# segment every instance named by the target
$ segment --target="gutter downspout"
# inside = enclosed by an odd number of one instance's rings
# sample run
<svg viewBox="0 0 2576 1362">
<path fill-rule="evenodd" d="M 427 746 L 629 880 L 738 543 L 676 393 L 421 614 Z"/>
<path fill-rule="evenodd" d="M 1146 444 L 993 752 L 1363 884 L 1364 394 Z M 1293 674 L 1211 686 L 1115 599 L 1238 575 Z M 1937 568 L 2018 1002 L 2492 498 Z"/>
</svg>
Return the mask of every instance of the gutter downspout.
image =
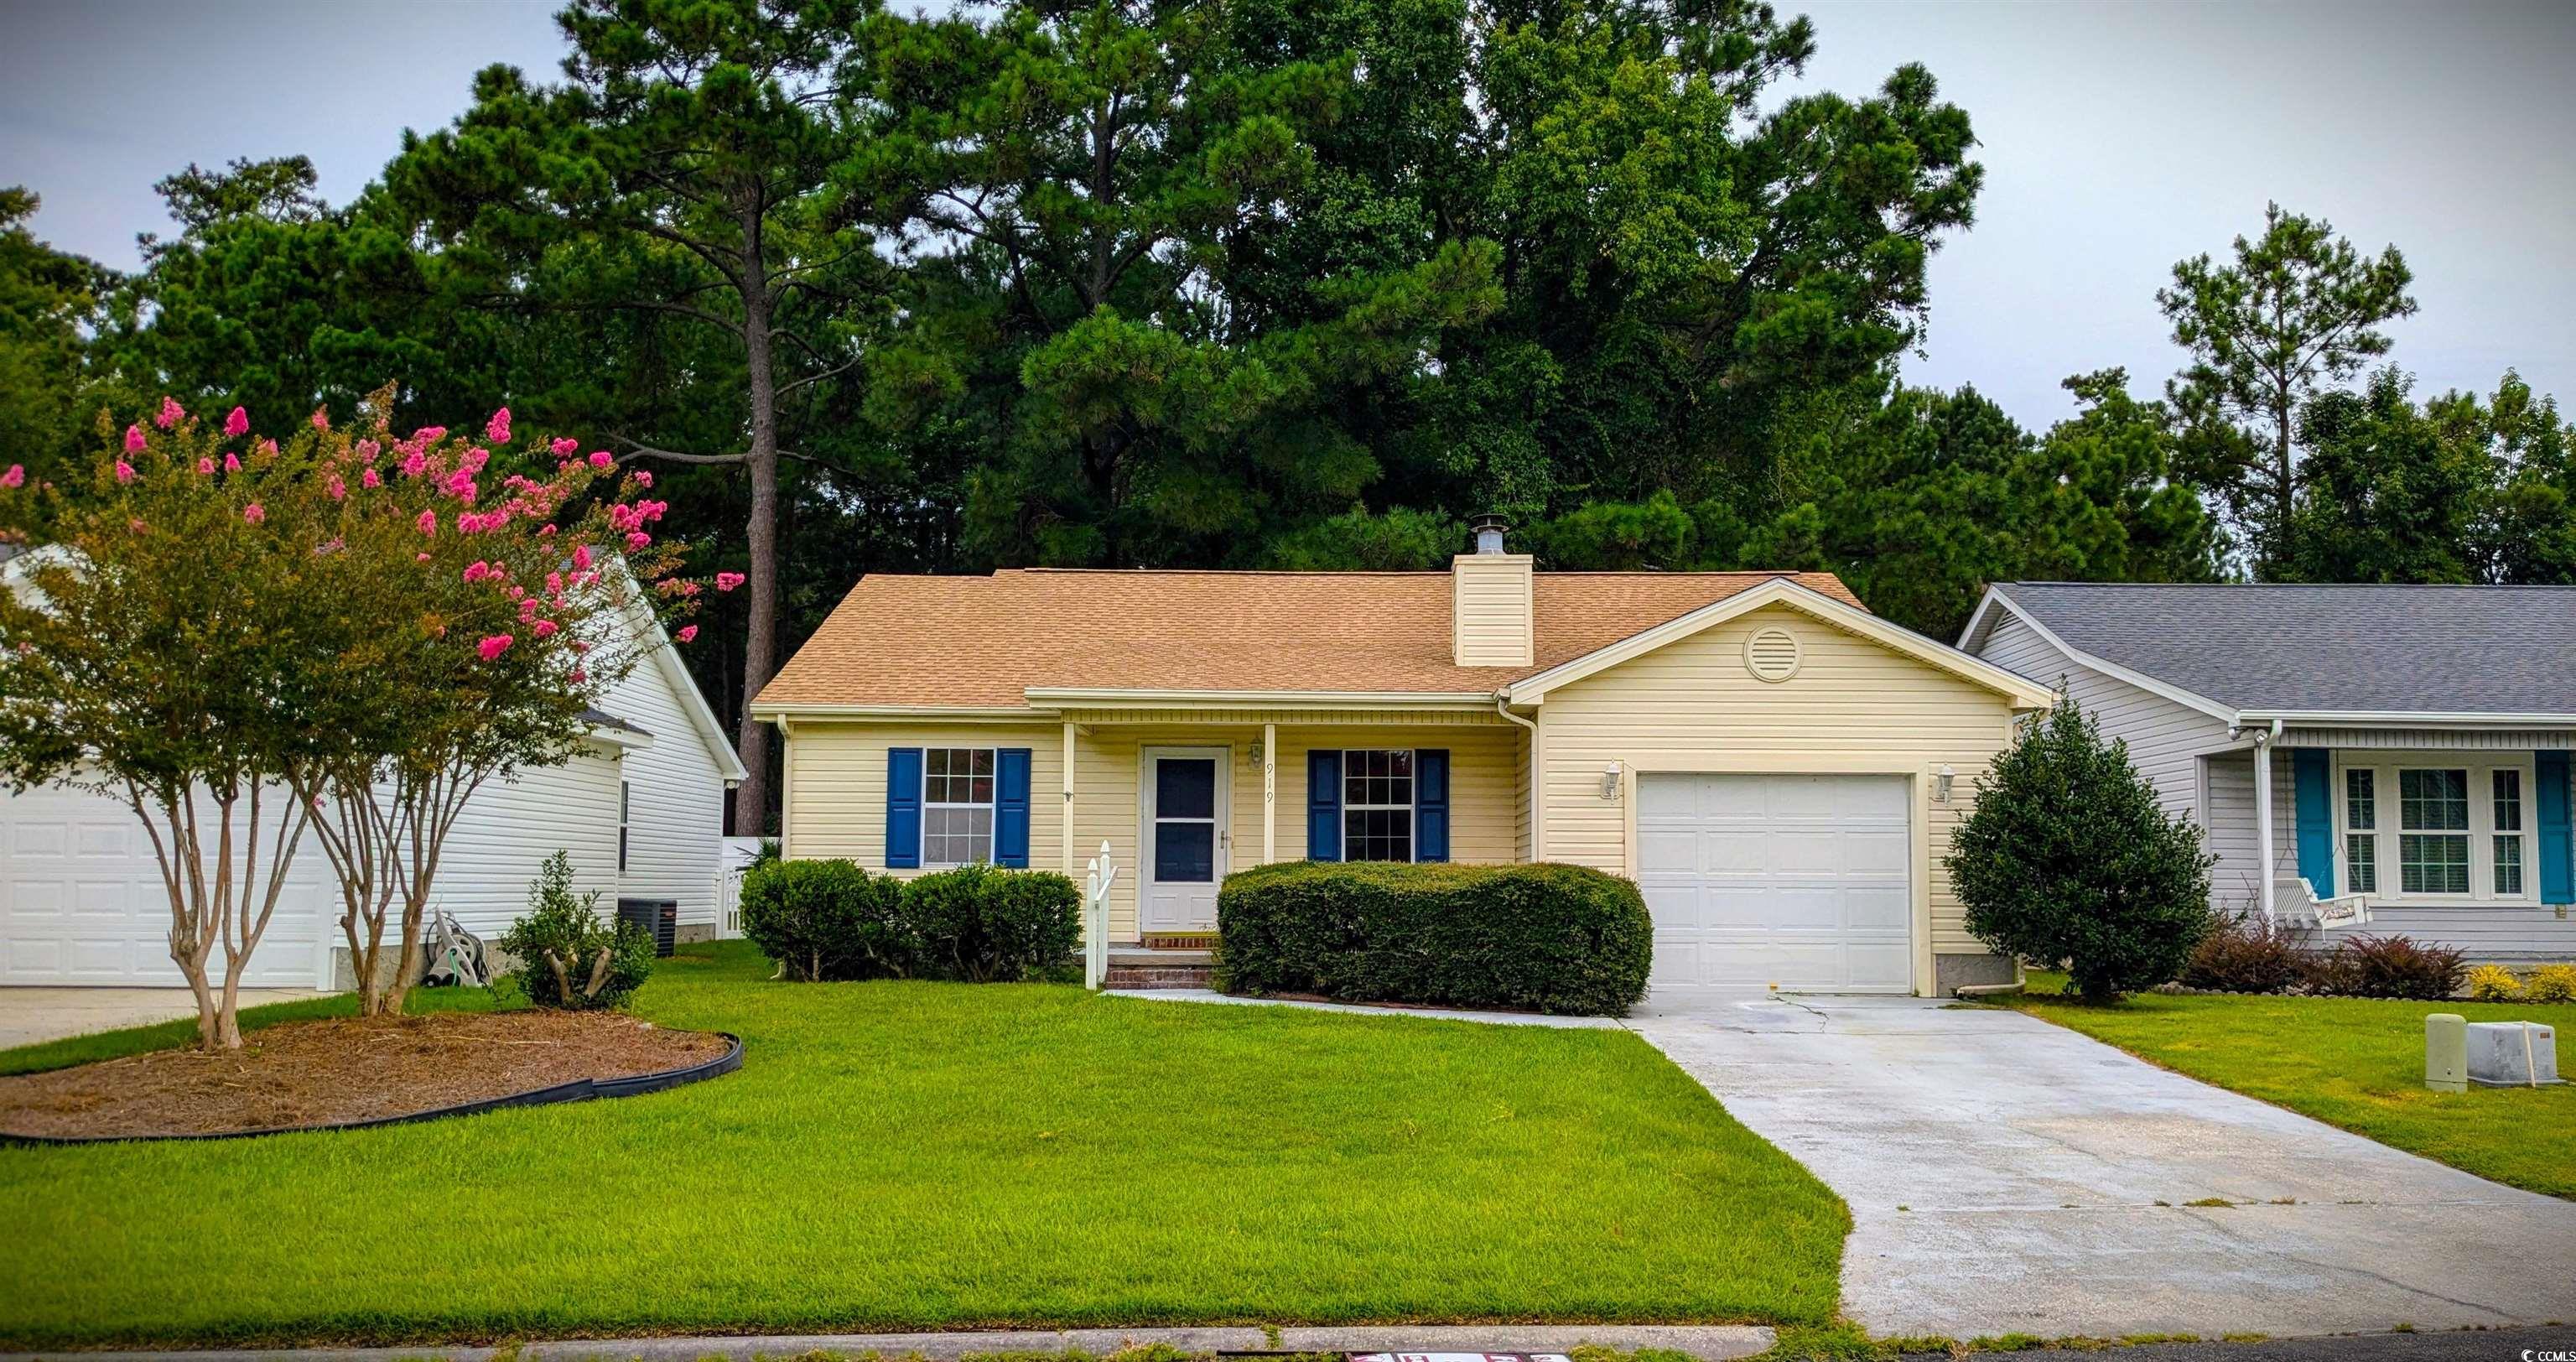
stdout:
<svg viewBox="0 0 2576 1362">
<path fill-rule="evenodd" d="M 1508 697 L 1498 691 L 1495 695 L 1495 708 L 1499 716 L 1529 731 L 1530 791 L 1530 854 L 1532 863 L 1544 860 L 1542 829 L 1543 775 L 1541 765 L 1540 731 L 1536 722 L 1510 713 Z"/>
</svg>

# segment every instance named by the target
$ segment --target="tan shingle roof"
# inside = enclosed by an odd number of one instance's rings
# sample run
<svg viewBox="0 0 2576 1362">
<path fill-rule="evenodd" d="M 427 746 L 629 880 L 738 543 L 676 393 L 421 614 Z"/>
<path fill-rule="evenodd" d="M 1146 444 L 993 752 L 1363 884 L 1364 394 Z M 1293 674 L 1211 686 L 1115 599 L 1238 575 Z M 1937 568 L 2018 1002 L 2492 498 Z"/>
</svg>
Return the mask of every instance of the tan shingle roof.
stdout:
<svg viewBox="0 0 2576 1362">
<path fill-rule="evenodd" d="M 1451 663 L 1451 574 L 1025 569 L 980 576 L 871 576 L 863 578 L 754 701 L 763 709 L 814 705 L 1023 707 L 1030 688 L 1358 692 L 1487 692 L 1780 576 L 1855 606 L 1861 604 L 1837 578 L 1826 573 L 1541 573 L 1536 575 L 1534 665 L 1515 668 L 1460 668 Z"/>
</svg>

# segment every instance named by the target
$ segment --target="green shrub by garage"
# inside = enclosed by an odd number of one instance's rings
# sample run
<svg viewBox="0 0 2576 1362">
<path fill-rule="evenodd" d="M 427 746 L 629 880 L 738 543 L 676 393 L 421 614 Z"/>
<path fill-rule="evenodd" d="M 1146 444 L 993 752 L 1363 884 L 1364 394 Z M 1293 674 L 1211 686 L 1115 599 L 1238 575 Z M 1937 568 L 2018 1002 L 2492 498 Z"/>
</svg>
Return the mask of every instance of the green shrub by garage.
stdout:
<svg viewBox="0 0 2576 1362">
<path fill-rule="evenodd" d="M 1220 939 L 1215 974 L 1218 988 L 1240 994 L 1309 993 L 1342 1000 L 1513 1009 L 1563 1014 L 1622 1015 L 1645 995 L 1653 928 L 1635 885 L 1597 870 L 1562 864 L 1494 865 L 1287 862 L 1229 875 L 1218 897 Z"/>
</svg>

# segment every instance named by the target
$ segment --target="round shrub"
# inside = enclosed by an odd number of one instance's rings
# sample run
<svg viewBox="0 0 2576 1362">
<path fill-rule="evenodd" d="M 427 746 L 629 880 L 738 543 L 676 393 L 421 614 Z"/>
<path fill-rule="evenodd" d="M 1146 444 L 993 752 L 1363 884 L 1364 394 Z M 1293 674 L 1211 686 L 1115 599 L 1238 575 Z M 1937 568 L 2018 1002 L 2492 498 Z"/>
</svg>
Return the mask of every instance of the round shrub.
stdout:
<svg viewBox="0 0 2576 1362">
<path fill-rule="evenodd" d="M 2509 1002 L 2523 999 L 2524 987 L 2520 979 L 2510 970 L 2495 964 L 2481 964 L 2470 969 L 2466 976 L 2466 988 L 2471 1000 L 2489 1002 Z"/>
<path fill-rule="evenodd" d="M 848 860 L 772 860 L 758 863 L 745 873 L 741 891 L 743 932 L 792 979 L 806 982 L 898 977 L 911 972 L 921 946 L 902 909 L 900 883 L 888 877 L 872 876 Z"/>
<path fill-rule="evenodd" d="M 1999 953 L 2046 964 L 2064 962 L 2078 993 L 2096 1003 L 2175 980 L 2214 921 L 2207 905 L 2214 857 L 2204 851 L 2198 826 L 2164 812 L 2154 788 L 2129 763 L 2124 742 L 2103 742 L 2093 721 L 2070 697 L 2048 714 L 2023 724 L 2016 741 L 1977 782 L 1975 811 L 1957 828 L 1946 860 L 1971 934 Z"/>
<path fill-rule="evenodd" d="M 598 909 L 600 890 L 576 896 L 571 889 L 572 872 L 567 852 L 557 851 L 544 862 L 530 890 L 528 910 L 495 943 L 520 963 L 514 979 L 533 1006 L 577 1010 L 613 1008 L 621 1004 L 650 976 L 655 960 L 654 938 L 633 924 L 608 920 Z"/>
<path fill-rule="evenodd" d="M 2543 965 L 2532 972 L 2527 983 L 2525 995 L 2527 1001 L 2546 1003 L 2576 1002 L 2576 964 L 2561 964 Z"/>
<path fill-rule="evenodd" d="M 1235 994 L 1308 993 L 1346 1000 L 1505 1008 L 1564 1014 L 1622 1015 L 1644 996 L 1651 959 L 1653 924 L 1633 883 L 1589 868 L 1557 864 L 1490 866 L 1288 862 L 1259 867 L 1230 876 L 1220 891 L 1216 986 Z"/>
<path fill-rule="evenodd" d="M 920 946 L 922 974 L 971 982 L 1006 982 L 1046 977 L 1071 963 L 1079 941 L 1079 892 L 1068 878 L 1058 873 L 1005 869 L 976 864 L 921 876 L 903 885 L 903 912 Z"/>
</svg>

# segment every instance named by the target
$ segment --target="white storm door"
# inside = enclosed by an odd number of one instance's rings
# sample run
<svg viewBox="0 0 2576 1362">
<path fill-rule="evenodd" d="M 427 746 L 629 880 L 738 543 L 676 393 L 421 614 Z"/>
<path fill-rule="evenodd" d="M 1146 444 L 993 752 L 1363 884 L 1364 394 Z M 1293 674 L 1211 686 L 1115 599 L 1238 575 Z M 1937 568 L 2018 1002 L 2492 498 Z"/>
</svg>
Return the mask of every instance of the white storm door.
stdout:
<svg viewBox="0 0 2576 1362">
<path fill-rule="evenodd" d="M 1216 895 L 1228 866 L 1229 750 L 1221 747 L 1150 747 L 1143 749 L 1140 782 L 1142 850 L 1140 856 L 1140 920 L 1143 934 L 1214 932 L 1216 925 Z"/>
</svg>

